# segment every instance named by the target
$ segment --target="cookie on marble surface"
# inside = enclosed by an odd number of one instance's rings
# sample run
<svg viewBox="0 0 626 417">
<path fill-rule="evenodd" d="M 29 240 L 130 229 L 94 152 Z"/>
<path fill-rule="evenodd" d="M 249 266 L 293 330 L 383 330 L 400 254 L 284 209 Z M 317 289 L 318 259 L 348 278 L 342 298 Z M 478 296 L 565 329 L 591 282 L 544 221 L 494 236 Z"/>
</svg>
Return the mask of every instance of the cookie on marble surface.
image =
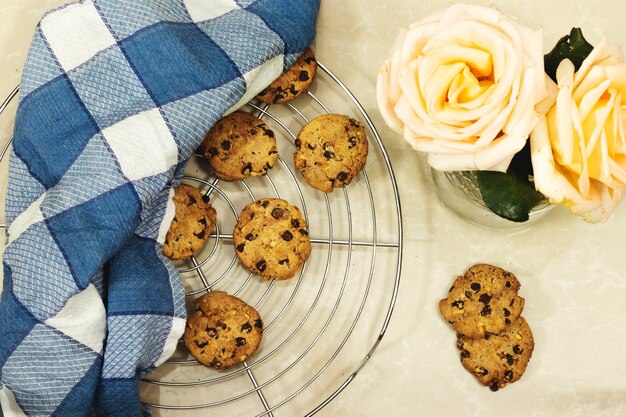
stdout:
<svg viewBox="0 0 626 417">
<path fill-rule="evenodd" d="M 183 339 L 188 349 L 194 358 L 201 364 L 215 368 L 226 368 L 242 362 L 255 353 L 261 343 L 263 332 L 263 324 L 259 313 L 253 308 L 238 298 L 221 291 L 213 291 L 195 300 L 196 311 L 188 317 Z"/>
<path fill-rule="evenodd" d="M 331 114 L 326 114 L 317 117 L 305 125 L 299 133 L 295 142 L 294 164 L 296 169 L 303 175 L 308 184 L 317 189 L 326 192 L 332 192 L 334 188 L 342 187 L 350 183 L 355 176 L 359 173 L 365 164 L 368 152 L 368 143 L 364 126 L 358 121 L 345 115 Z"/>
<path fill-rule="evenodd" d="M 282 104 L 294 100 L 307 91 L 312 83 L 317 72 L 317 62 L 312 50 L 309 47 L 291 66 L 266 88 L 259 93 L 257 97 L 259 100 L 267 104 Z"/>
<path fill-rule="evenodd" d="M 189 257 L 202 248 L 208 239 L 216 221 L 217 216 L 216 211 L 209 203 L 205 196 L 201 194 L 199 190 L 192 186 L 183 184 L 175 188 L 175 193 L 173 199 L 175 207 L 175 216 L 167 233 L 163 249 L 163 254 L 173 260 L 179 260 Z"/>
<path fill-rule="evenodd" d="M 487 333 L 499 333 L 509 324 L 515 321 L 520 315 L 524 306 L 524 299 L 517 294 L 521 284 L 513 274 L 498 267 L 486 264 L 477 264 L 468 269 L 463 276 L 457 278 L 450 289 L 447 297 L 439 302 L 439 308 L 443 316 L 452 326 L 456 332 L 468 337 L 481 338 Z"/>
<path fill-rule="evenodd" d="M 301 268 L 303 264 L 309 257 L 311 250 L 306 221 L 298 208 L 281 199 L 265 198 L 247 205 L 240 214 L 233 233 L 233 242 L 236 254 L 243 265 L 252 272 L 266 279 L 284 280 L 293 277 Z"/>
<path fill-rule="evenodd" d="M 487 334 L 482 338 L 474 339 L 461 335 L 457 335 L 457 346 L 461 351 L 460 357 L 463 366 L 479 380 L 482 385 L 489 386 L 492 391 L 496 391 L 507 384 L 519 380 L 523 374 L 532 355 L 534 344 L 533 334 L 525 319 L 521 316 L 498 334 Z"/>
<path fill-rule="evenodd" d="M 205 137 L 201 148 L 204 158 L 208 161 L 216 176 L 220 179 L 227 181 L 242 180 L 250 176 L 262 176 L 275 165 L 278 159 L 278 154 L 274 132 L 260 119 L 247 112 L 237 111 L 219 120 L 209 131 Z"/>
</svg>

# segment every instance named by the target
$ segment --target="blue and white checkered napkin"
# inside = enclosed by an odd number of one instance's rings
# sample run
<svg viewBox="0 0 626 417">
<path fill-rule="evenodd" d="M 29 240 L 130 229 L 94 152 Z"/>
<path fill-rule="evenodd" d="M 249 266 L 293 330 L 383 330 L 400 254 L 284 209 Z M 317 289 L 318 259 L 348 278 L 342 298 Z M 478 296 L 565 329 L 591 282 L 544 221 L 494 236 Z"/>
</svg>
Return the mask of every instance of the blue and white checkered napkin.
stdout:
<svg viewBox="0 0 626 417">
<path fill-rule="evenodd" d="M 173 352 L 185 325 L 184 291 L 175 268 L 160 252 L 171 216 L 166 208 L 172 186 L 180 179 L 183 165 L 214 122 L 253 97 L 302 53 L 314 37 L 319 0 L 86 0 L 48 13 L 37 27 L 23 75 L 10 168 L 6 210 L 9 240 L 3 260 L 4 288 L 0 302 L 0 402 L 5 416 L 145 416 L 138 397 L 137 379 L 167 359 Z"/>
</svg>

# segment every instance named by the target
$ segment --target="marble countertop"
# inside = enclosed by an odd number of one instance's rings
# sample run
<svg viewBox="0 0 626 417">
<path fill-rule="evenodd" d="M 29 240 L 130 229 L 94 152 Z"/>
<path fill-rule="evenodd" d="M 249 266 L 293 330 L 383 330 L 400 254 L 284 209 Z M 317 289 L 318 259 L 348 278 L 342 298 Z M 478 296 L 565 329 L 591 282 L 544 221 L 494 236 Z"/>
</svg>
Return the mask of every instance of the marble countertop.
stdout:
<svg viewBox="0 0 626 417">
<path fill-rule="evenodd" d="M 622 237 L 626 236 L 626 203 L 618 207 L 606 224 L 588 224 L 559 207 L 531 229 L 517 234 L 472 225 L 455 216 L 436 197 L 423 159 L 385 125 L 376 108 L 375 85 L 378 68 L 387 56 L 400 26 L 405 26 L 452 2 L 445 0 L 388 0 L 323 0 L 314 47 L 318 56 L 354 93 L 373 120 L 390 155 L 399 186 L 405 234 L 401 284 L 393 319 L 378 350 L 349 386 L 318 414 L 322 416 L 567 416 L 626 416 L 626 369 L 624 308 L 626 297 L 626 259 Z M 439 315 L 437 303 L 445 295 L 453 279 L 477 261 L 492 263 L 514 272 L 522 284 L 521 294 L 526 300 L 524 315 L 533 329 L 536 347 L 523 379 L 494 394 L 478 384 L 459 363 L 454 334 Z M 573 26 L 581 27 L 592 44 L 605 36 L 626 48 L 626 28 L 623 23 L 626 5 L 622 0 L 555 0 L 548 2 L 536 0 L 480 0 L 473 3 L 493 5 L 530 26 L 543 27 L 545 44 L 550 46 Z M 0 97 L 4 97 L 17 85 L 34 25 L 43 12 L 64 2 L 56 0 L 0 0 Z M 6 188 L 6 163 L 0 165 L 0 195 Z M 0 145 L 6 141 L 10 129 L 2 124 L 0 119 Z"/>
</svg>

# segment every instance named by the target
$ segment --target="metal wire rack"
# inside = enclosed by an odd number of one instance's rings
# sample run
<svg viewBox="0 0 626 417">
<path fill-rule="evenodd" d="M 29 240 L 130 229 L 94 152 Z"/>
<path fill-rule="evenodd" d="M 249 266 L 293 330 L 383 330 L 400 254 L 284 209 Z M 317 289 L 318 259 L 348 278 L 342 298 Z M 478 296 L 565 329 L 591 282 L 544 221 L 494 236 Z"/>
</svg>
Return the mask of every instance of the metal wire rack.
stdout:
<svg viewBox="0 0 626 417">
<path fill-rule="evenodd" d="M 206 247 L 192 258 L 176 263 L 184 283 L 189 304 L 197 296 L 216 289 L 238 296 L 258 310 L 265 323 L 263 343 L 255 355 L 240 366 L 222 371 L 205 368 L 197 363 L 180 343 L 174 356 L 141 381 L 141 399 L 155 416 L 191 416 L 210 415 L 273 416 L 315 415 L 348 386 L 377 349 L 390 321 L 398 293 L 402 259 L 403 235 L 401 208 L 394 172 L 380 137 L 367 113 L 352 93 L 329 69 L 319 62 L 318 76 L 308 94 L 284 105 L 270 106 L 250 102 L 243 108 L 263 119 L 276 132 L 280 162 L 264 177 L 235 182 L 223 182 L 215 178 L 199 155 L 193 155 L 186 168 L 185 182 L 197 187 L 209 197 L 218 214 L 216 227 Z M 246 271 L 237 261 L 232 245 L 232 230 L 241 209 L 250 202 L 263 197 L 280 197 L 301 208 L 308 223 L 313 250 L 310 259 L 295 278 L 285 281 L 264 281 Z M 291 159 L 295 138 L 301 127 L 315 116 L 324 113 L 341 113 L 359 119 L 366 127 L 370 147 L 367 164 L 361 173 L 350 185 L 327 195 L 310 187 L 294 169 Z M 11 143 L 11 137 L 0 152 L 0 167 L 6 171 L 6 155 Z M 0 107 L 1 115 L 17 94 L 17 87 Z M 7 227 L 0 219 L 0 230 Z"/>
</svg>

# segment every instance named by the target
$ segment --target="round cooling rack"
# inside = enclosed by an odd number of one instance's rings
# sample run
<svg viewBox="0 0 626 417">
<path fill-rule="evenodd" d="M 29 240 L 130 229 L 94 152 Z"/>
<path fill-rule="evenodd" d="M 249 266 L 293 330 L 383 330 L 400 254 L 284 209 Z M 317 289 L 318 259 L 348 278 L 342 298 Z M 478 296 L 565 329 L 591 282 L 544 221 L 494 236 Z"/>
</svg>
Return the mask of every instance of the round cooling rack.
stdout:
<svg viewBox="0 0 626 417">
<path fill-rule="evenodd" d="M 226 370 L 215 370 L 201 366 L 191 357 L 181 341 L 172 358 L 142 379 L 140 388 L 142 401 L 151 409 L 153 416 L 278 416 L 315 415 L 349 385 L 376 350 L 389 324 L 398 292 L 401 268 L 403 240 L 401 209 L 395 177 L 387 154 L 374 125 L 356 98 L 336 76 L 320 63 L 317 76 L 309 92 L 291 103 L 269 106 L 250 101 L 243 109 L 263 119 L 275 133 L 280 157 L 278 162 L 265 177 L 255 177 L 236 182 L 223 182 L 214 177 L 201 156 L 195 154 L 187 164 L 184 181 L 198 188 L 209 197 L 218 214 L 216 226 L 206 246 L 192 258 L 176 263 L 186 289 L 188 308 L 195 298 L 209 291 L 220 290 L 239 297 L 258 310 L 264 322 L 264 336 L 260 348 L 247 362 Z M 311 256 L 298 275 L 287 281 L 265 281 L 243 268 L 236 259 L 232 242 L 232 232 L 238 216 L 246 204 L 264 197 L 282 198 L 299 207 L 307 220 L 312 246 Z M 362 121 L 369 137 L 369 154 L 364 170 L 347 186 L 327 194 L 311 188 L 294 168 L 292 158 L 296 136 L 304 124 L 318 115 L 327 113 L 344 114 Z M 0 168 L 6 172 L 10 139 L 0 149 Z M 0 108 L 1 114 L 17 94 L 17 88 Z M 4 221 L 0 218 L 0 228 L 5 228 Z"/>
</svg>

